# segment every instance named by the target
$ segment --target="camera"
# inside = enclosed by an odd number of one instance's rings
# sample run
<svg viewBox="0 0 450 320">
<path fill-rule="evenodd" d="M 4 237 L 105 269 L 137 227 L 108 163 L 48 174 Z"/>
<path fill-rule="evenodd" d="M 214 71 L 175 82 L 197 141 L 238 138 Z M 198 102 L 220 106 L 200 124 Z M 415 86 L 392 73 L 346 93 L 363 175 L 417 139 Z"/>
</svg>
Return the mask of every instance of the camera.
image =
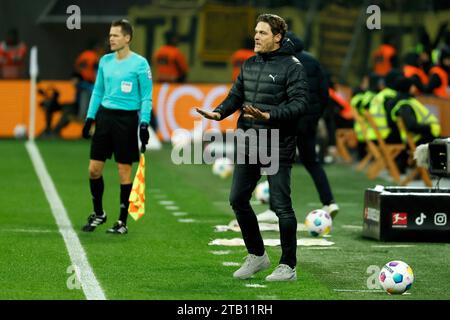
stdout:
<svg viewBox="0 0 450 320">
<path fill-rule="evenodd" d="M 432 142 L 428 144 L 428 169 L 430 174 L 436 176 L 450 178 L 450 137 L 445 139 L 436 139 Z"/>
</svg>

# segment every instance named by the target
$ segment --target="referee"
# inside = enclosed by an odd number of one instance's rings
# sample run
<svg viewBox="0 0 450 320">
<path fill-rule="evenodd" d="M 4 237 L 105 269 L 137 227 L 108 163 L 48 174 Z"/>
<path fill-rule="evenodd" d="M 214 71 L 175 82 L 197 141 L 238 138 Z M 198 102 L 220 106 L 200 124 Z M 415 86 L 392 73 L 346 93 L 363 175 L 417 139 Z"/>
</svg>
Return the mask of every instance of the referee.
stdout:
<svg viewBox="0 0 450 320">
<path fill-rule="evenodd" d="M 107 216 L 103 209 L 102 198 L 104 190 L 103 171 L 106 159 L 111 159 L 112 155 L 117 163 L 120 180 L 120 213 L 119 220 L 106 232 L 114 234 L 126 234 L 128 230 L 126 225 L 128 213 L 128 201 L 132 186 L 132 162 L 139 162 L 139 150 L 137 133 L 139 128 L 139 136 L 144 149 L 149 139 L 148 127 L 152 103 L 152 78 L 149 64 L 145 58 L 131 51 L 129 46 L 133 36 L 133 28 L 129 21 L 123 19 L 113 22 L 110 29 L 109 38 L 112 53 L 104 55 L 99 62 L 98 72 L 85 123 L 82 134 L 85 139 L 90 138 L 91 127 L 95 121 L 96 128 L 92 138 L 89 168 L 90 188 L 92 196 L 94 211 L 88 218 L 88 223 L 81 229 L 86 232 L 93 232 L 97 226 L 106 222 Z"/>
</svg>

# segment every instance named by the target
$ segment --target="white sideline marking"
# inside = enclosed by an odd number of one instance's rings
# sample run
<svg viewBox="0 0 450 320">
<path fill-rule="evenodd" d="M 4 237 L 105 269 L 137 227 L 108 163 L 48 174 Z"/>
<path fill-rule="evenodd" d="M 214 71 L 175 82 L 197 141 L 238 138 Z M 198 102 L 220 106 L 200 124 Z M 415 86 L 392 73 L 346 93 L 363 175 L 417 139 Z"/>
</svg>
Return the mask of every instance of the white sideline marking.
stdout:
<svg viewBox="0 0 450 320">
<path fill-rule="evenodd" d="M 209 252 L 215 255 L 227 255 L 231 253 L 231 251 L 229 250 L 220 250 L 216 251 L 211 251 Z"/>
<path fill-rule="evenodd" d="M 246 284 L 245 286 L 249 288 L 267 288 L 267 285 L 253 284 Z"/>
<path fill-rule="evenodd" d="M 178 222 L 183 223 L 193 223 L 197 221 L 193 219 L 192 219 L 178 219 Z"/>
<path fill-rule="evenodd" d="M 151 195 L 155 198 L 158 199 L 162 199 L 167 198 L 167 195 L 163 194 L 152 194 L 150 192 L 150 196 Z"/>
<path fill-rule="evenodd" d="M 341 249 L 338 247 L 307 247 L 304 249 L 311 250 L 332 250 Z"/>
<path fill-rule="evenodd" d="M 354 207 L 360 205 L 359 203 L 351 202 L 340 202 L 337 204 L 341 207 Z M 309 207 L 312 207 L 320 209 L 324 206 L 323 205 L 322 203 L 312 202 L 307 203 L 308 208 Z"/>
<path fill-rule="evenodd" d="M 177 206 L 165 206 L 166 211 L 167 210 L 174 211 L 180 210 L 181 209 Z"/>
<path fill-rule="evenodd" d="M 160 199 L 159 204 L 164 205 L 174 205 L 175 203 L 174 201 L 168 200 L 161 200 Z"/>
<path fill-rule="evenodd" d="M 189 214 L 185 212 L 175 212 L 171 214 L 176 217 L 186 216 Z"/>
<path fill-rule="evenodd" d="M 55 230 L 39 229 L 0 229 L 1 232 L 9 232 L 26 233 L 56 233 L 59 231 Z"/>
<path fill-rule="evenodd" d="M 274 295 L 261 295 L 257 296 L 258 300 L 278 300 L 278 296 Z"/>
<path fill-rule="evenodd" d="M 223 262 L 222 265 L 225 266 L 239 266 L 242 264 L 235 262 Z"/>
<path fill-rule="evenodd" d="M 26 147 L 49 204 L 59 230 L 62 236 L 69 254 L 72 265 L 76 266 L 75 271 L 81 284 L 84 293 L 87 300 L 106 300 L 106 297 L 89 263 L 85 252 L 80 242 L 76 233 L 73 228 L 65 208 L 53 182 L 47 170 L 44 162 L 36 145 L 33 141 L 27 141 Z"/>
<path fill-rule="evenodd" d="M 230 205 L 229 201 L 213 201 L 214 206 L 215 205 L 222 206 L 230 206 Z M 250 200 L 250 205 L 255 206 L 259 205 L 263 205 L 265 204 L 257 200 Z"/>
<path fill-rule="evenodd" d="M 413 247 L 416 245 L 373 245 L 370 247 L 375 248 L 406 248 Z"/>
<path fill-rule="evenodd" d="M 375 293 L 384 292 L 384 290 L 378 289 L 368 289 L 362 290 L 344 289 L 333 289 L 334 291 L 339 292 L 348 292 L 365 293 Z"/>
<path fill-rule="evenodd" d="M 347 229 L 353 229 L 360 230 L 364 227 L 357 225 L 342 225 L 342 228 Z"/>
</svg>

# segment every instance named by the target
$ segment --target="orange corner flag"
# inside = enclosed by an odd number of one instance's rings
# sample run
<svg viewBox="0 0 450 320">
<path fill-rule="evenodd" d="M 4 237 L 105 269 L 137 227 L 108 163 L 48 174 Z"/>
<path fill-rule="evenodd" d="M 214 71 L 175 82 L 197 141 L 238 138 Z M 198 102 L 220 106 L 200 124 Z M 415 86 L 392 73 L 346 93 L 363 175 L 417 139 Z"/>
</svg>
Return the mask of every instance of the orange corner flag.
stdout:
<svg viewBox="0 0 450 320">
<path fill-rule="evenodd" d="M 134 220 L 137 220 L 143 216 L 145 212 L 145 156 L 141 152 L 139 165 L 133 182 L 132 189 L 129 199 L 130 204 L 128 210 L 129 214 L 133 217 Z"/>
</svg>

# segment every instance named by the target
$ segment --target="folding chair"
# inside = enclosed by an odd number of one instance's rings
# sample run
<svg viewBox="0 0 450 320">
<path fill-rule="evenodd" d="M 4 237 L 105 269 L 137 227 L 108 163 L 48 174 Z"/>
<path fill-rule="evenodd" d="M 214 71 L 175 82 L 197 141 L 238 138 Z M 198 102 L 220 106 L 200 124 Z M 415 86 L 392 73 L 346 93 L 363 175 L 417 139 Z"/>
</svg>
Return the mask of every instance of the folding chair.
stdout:
<svg viewBox="0 0 450 320">
<path fill-rule="evenodd" d="M 348 147 L 353 148 L 357 145 L 357 140 L 356 135 L 354 130 L 350 128 L 339 128 L 341 129 L 336 129 L 336 146 L 338 154 L 346 163 L 350 163 L 352 162 L 352 158 L 348 150 Z"/>
<path fill-rule="evenodd" d="M 409 148 L 409 157 L 408 161 L 410 164 L 414 164 L 414 169 L 399 183 L 403 186 L 407 185 L 407 184 L 415 179 L 419 174 L 425 185 L 432 188 L 432 182 L 428 172 L 425 168 L 417 166 L 413 156 L 416 149 L 416 144 L 413 137 L 412 133 L 408 131 L 401 117 L 399 117 L 397 121 L 397 125 L 400 131 L 406 133 L 406 141 Z"/>
<path fill-rule="evenodd" d="M 400 173 L 397 165 L 395 159 L 405 148 L 405 144 L 387 144 L 384 140 L 371 114 L 367 111 L 365 111 L 364 116 L 367 120 L 371 128 L 373 129 L 377 139 L 379 149 L 385 161 L 385 166 L 393 179 L 397 184 L 400 184 Z"/>
<path fill-rule="evenodd" d="M 367 175 L 369 179 L 374 179 L 378 176 L 382 169 L 386 167 L 383 157 L 377 145 L 373 141 L 368 138 L 368 128 L 364 118 L 360 116 L 356 110 L 352 109 L 355 121 L 359 123 L 363 137 L 366 143 L 366 147 L 367 151 L 366 155 L 359 163 L 356 168 L 359 171 L 363 171 L 367 166 Z"/>
</svg>

